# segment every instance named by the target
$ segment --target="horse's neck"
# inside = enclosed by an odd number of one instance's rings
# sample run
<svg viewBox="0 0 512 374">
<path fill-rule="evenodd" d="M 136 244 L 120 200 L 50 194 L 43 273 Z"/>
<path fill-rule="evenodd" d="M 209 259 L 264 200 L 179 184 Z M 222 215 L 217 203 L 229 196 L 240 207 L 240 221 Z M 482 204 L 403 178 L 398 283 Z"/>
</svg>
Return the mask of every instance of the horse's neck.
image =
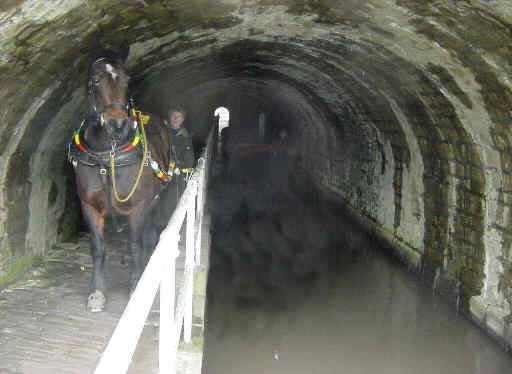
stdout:
<svg viewBox="0 0 512 374">
<path fill-rule="evenodd" d="M 111 149 L 112 145 L 111 139 L 107 135 L 105 130 L 97 123 L 89 123 L 87 127 L 84 132 L 84 138 L 85 142 L 89 145 L 89 147 L 97 151 L 106 151 Z"/>
</svg>

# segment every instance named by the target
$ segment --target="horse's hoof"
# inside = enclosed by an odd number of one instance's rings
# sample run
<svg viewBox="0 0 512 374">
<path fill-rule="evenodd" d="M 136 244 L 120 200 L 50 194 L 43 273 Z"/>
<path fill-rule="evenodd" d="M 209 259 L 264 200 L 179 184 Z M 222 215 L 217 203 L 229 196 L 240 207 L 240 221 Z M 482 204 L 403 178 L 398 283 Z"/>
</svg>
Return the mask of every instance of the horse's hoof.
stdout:
<svg viewBox="0 0 512 374">
<path fill-rule="evenodd" d="M 87 307 L 87 311 L 92 312 L 101 312 L 105 309 L 106 299 L 104 295 L 101 291 L 97 290 L 95 292 L 90 294 L 88 298 Z"/>
</svg>

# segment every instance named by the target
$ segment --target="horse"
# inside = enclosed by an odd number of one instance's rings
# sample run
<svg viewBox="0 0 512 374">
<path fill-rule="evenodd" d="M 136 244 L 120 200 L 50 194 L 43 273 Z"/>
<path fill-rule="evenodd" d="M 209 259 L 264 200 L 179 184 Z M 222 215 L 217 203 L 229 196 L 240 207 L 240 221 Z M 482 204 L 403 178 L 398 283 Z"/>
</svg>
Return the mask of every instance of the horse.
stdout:
<svg viewBox="0 0 512 374">
<path fill-rule="evenodd" d="M 170 156 L 170 133 L 161 119 L 154 115 L 139 111 L 127 102 L 128 77 L 123 63 L 128 55 L 129 46 L 124 45 L 119 53 L 106 50 L 92 61 L 87 78 L 87 95 L 89 102 L 89 113 L 75 132 L 68 151 L 68 157 L 74 168 L 77 192 L 81 205 L 82 214 L 89 229 L 92 261 L 93 269 L 86 309 L 91 312 L 100 312 L 104 310 L 107 300 L 107 289 L 105 277 L 105 260 L 106 252 L 104 236 L 106 215 L 122 215 L 127 217 L 129 232 L 126 249 L 131 256 L 130 269 L 130 293 L 134 290 L 158 237 L 148 216 L 159 200 L 159 195 L 173 176 L 167 173 Z"/>
</svg>

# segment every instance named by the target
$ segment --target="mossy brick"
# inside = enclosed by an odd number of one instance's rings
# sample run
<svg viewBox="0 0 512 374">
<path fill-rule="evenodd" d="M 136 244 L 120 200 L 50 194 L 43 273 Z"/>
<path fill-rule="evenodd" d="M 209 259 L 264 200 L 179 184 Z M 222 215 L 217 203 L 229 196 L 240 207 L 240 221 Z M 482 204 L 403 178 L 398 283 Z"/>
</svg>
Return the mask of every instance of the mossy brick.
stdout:
<svg viewBox="0 0 512 374">
<path fill-rule="evenodd" d="M 454 261 L 449 261 L 447 265 L 447 271 L 450 276 L 454 278 L 458 278 L 457 277 L 460 272 L 460 266 L 461 268 L 460 262 Z"/>
<path fill-rule="evenodd" d="M 490 133 L 493 144 L 495 149 L 501 152 L 507 152 L 510 148 L 511 141 L 510 136 L 509 136 L 503 131 L 499 128 L 495 127 L 495 128 L 491 129 Z"/>
<path fill-rule="evenodd" d="M 426 157 L 425 159 L 424 157 L 424 171 L 423 175 L 424 179 L 424 183 L 434 183 L 433 179 L 435 175 L 434 169 L 432 161 L 432 158 L 430 158 Z"/>
<path fill-rule="evenodd" d="M 473 217 L 469 215 L 463 214 L 457 214 L 455 218 L 455 223 L 456 225 L 460 225 L 464 227 L 472 227 L 473 225 Z"/>
<path fill-rule="evenodd" d="M 436 230 L 437 234 L 437 240 L 441 243 L 446 243 L 448 240 L 448 233 L 444 226 L 439 226 L 438 230 Z"/>
<path fill-rule="evenodd" d="M 423 19 L 414 19 L 411 23 L 416 27 L 417 31 L 423 34 L 443 47 L 450 50 L 459 57 L 460 60 L 465 62 L 467 67 L 471 69 L 477 81 L 482 87 L 482 95 L 487 109 L 494 123 L 505 124 L 504 120 L 509 116 L 510 106 L 511 101 L 506 99 L 510 96 L 510 90 L 502 83 L 498 79 L 492 71 L 490 66 L 486 62 L 473 43 L 465 43 L 454 35 L 445 32 Z M 497 24 L 490 24 L 490 29 L 485 31 L 484 35 L 493 35 L 495 29 L 497 33 L 502 33 L 502 28 Z M 490 47 L 479 40 L 479 44 L 477 46 L 485 49 Z M 511 39 L 508 35 L 504 40 Z M 472 29 L 468 25 L 467 30 Z"/>
<path fill-rule="evenodd" d="M 29 254 L 22 254 L 15 252 L 13 253 L 8 245 L 4 247 L 2 255 L 0 258 L 3 260 L 1 265 L 3 270 L 2 273 L 4 274 L 0 279 L 0 289 L 4 286 L 14 281 L 24 274 L 32 267 L 35 257 Z"/>
<path fill-rule="evenodd" d="M 507 192 L 501 189 L 499 192 L 498 197 L 498 204 L 507 205 L 512 206 L 512 192 Z"/>
<path fill-rule="evenodd" d="M 478 243 L 480 244 L 474 246 L 473 257 L 474 264 L 480 266 L 485 266 L 487 260 L 486 259 L 485 247 L 482 243 Z"/>
<path fill-rule="evenodd" d="M 465 226 L 461 223 L 459 222 L 454 225 L 455 227 L 452 236 L 457 242 L 464 242 L 466 241 Z"/>
<path fill-rule="evenodd" d="M 427 137 L 423 136 L 419 136 L 421 137 L 418 137 L 418 142 L 419 146 L 423 153 L 428 152 L 426 151 L 430 150 L 430 141 Z"/>
<path fill-rule="evenodd" d="M 484 228 L 485 224 L 484 223 L 484 217 L 481 215 L 471 215 L 471 227 L 472 227 L 479 231 L 483 233 L 485 231 Z"/>
<path fill-rule="evenodd" d="M 471 180 L 473 188 L 474 191 L 475 189 L 479 192 L 481 192 L 482 191 L 485 184 L 485 173 L 483 169 L 478 167 L 473 166 L 471 169 Z"/>
<path fill-rule="evenodd" d="M 507 233 L 503 233 L 501 237 L 501 245 L 504 251 L 508 251 L 512 250 L 512 234 Z M 507 256 L 512 258 L 512 252 Z M 505 254 L 507 253 L 505 252 L 504 252 Z"/>
<path fill-rule="evenodd" d="M 401 163 L 404 161 L 404 157 L 403 152 L 404 154 L 404 149 L 402 145 L 395 142 L 390 144 L 393 152 L 393 156 L 395 160 L 397 163 Z"/>
<path fill-rule="evenodd" d="M 437 117 L 435 122 L 435 126 L 442 131 L 447 128 L 452 126 L 452 125 L 446 116 L 440 116 L 438 117 Z M 441 113 L 445 110 L 442 105 L 439 105 L 436 101 L 436 105 L 431 105 L 431 108 Z"/>
<path fill-rule="evenodd" d="M 467 262 L 469 258 L 473 256 L 474 248 L 473 244 L 467 241 L 463 241 L 456 249 L 457 256 L 463 258 L 465 262 Z"/>
<path fill-rule="evenodd" d="M 458 179 L 463 180 L 468 178 L 469 176 L 469 166 L 466 164 L 462 162 L 456 162 L 455 165 L 455 175 Z"/>
<path fill-rule="evenodd" d="M 448 208 L 446 204 L 445 197 L 446 196 L 441 195 L 440 190 L 437 190 L 432 192 L 437 193 L 437 196 L 434 196 L 432 200 L 431 212 L 434 214 L 447 214 L 447 210 Z"/>
<path fill-rule="evenodd" d="M 443 158 L 440 158 L 439 155 L 438 156 L 434 161 L 434 167 L 435 175 L 439 176 L 448 175 L 449 173 L 449 167 L 447 159 Z"/>
<path fill-rule="evenodd" d="M 483 233 L 481 230 L 473 228 L 466 228 L 467 241 L 473 245 L 475 246 L 479 246 L 483 241 Z"/>
<path fill-rule="evenodd" d="M 483 253 L 482 251 L 483 249 L 484 248 L 475 246 L 474 251 L 475 255 L 471 257 L 471 260 L 472 266 L 477 268 L 484 269 L 486 262 L 485 255 L 479 255 Z M 483 275 L 483 270 L 482 270 L 478 272 Z"/>
<path fill-rule="evenodd" d="M 444 67 L 439 65 L 435 65 L 431 63 L 427 63 L 427 68 L 430 72 L 438 77 L 442 85 L 455 96 L 468 108 L 472 108 L 472 103 L 471 101 L 464 91 L 460 88 L 450 72 Z"/>
<path fill-rule="evenodd" d="M 470 195 L 472 196 L 467 200 L 471 201 L 471 205 L 469 209 L 470 214 L 474 216 L 480 217 L 484 217 L 483 216 L 485 212 L 484 206 L 485 208 L 485 202 L 481 196 L 474 195 Z"/>
<path fill-rule="evenodd" d="M 464 179 L 463 181 L 459 180 L 460 186 L 461 186 L 466 190 L 472 190 L 472 183 L 471 179 Z"/>
<path fill-rule="evenodd" d="M 455 127 L 449 127 L 445 129 L 444 129 L 442 133 L 444 138 L 449 142 L 452 144 L 455 144 L 460 140 L 459 133 Z"/>
<path fill-rule="evenodd" d="M 469 157 L 467 156 L 471 153 L 467 151 L 469 147 L 466 143 L 458 142 L 457 142 L 454 147 L 456 161 L 463 163 L 467 163 L 471 161 Z"/>
<path fill-rule="evenodd" d="M 512 193 L 512 174 L 508 173 L 503 173 L 502 175 L 503 185 L 502 190 L 503 192 Z"/>
<path fill-rule="evenodd" d="M 477 273 L 481 272 L 482 270 L 482 265 L 480 257 L 478 255 L 477 247 L 474 247 L 473 250 L 470 255 L 467 256 L 465 269 L 472 272 Z"/>
<path fill-rule="evenodd" d="M 506 152 L 502 152 L 501 155 L 502 170 L 507 173 L 512 173 L 512 153 Z"/>
<path fill-rule="evenodd" d="M 468 200 L 467 194 L 463 191 L 461 191 L 461 192 L 457 194 L 457 200 L 456 204 L 457 210 L 462 211 L 464 211 L 470 209 L 470 206 L 471 202 L 469 198 Z"/>
<path fill-rule="evenodd" d="M 425 213 L 427 216 L 429 212 L 432 216 L 433 215 L 435 211 L 434 206 L 434 196 L 431 196 L 430 194 L 424 196 L 424 207 Z"/>
<path fill-rule="evenodd" d="M 429 244 L 431 246 L 434 241 L 434 231 L 433 227 L 428 228 L 430 229 L 425 230 L 424 238 L 424 242 Z"/>
<path fill-rule="evenodd" d="M 469 201 L 469 204 L 467 205 L 468 209 L 475 201 L 475 198 L 480 200 L 480 196 L 474 193 L 473 192 L 473 191 L 463 188 L 459 188 L 457 191 L 458 193 L 458 197 L 465 201 Z"/>
<path fill-rule="evenodd" d="M 401 190 L 402 186 L 402 173 L 401 169 L 394 172 L 393 185 L 396 191 L 397 190 Z"/>
<path fill-rule="evenodd" d="M 441 245 L 439 242 L 431 243 L 430 242 L 429 250 L 424 253 L 427 257 L 425 260 L 432 264 L 437 264 L 437 266 L 443 263 L 444 255 L 444 250 L 445 246 Z"/>
<path fill-rule="evenodd" d="M 499 222 L 495 222 L 492 226 L 493 228 L 503 234 L 506 233 L 512 235 L 512 227 L 509 226 L 511 225 L 503 225 L 503 224 Z"/>
<path fill-rule="evenodd" d="M 440 150 L 440 154 L 442 154 L 444 158 L 448 160 L 452 160 L 456 158 L 454 156 L 453 145 L 450 143 L 445 141 L 438 144 L 439 150 Z"/>
</svg>

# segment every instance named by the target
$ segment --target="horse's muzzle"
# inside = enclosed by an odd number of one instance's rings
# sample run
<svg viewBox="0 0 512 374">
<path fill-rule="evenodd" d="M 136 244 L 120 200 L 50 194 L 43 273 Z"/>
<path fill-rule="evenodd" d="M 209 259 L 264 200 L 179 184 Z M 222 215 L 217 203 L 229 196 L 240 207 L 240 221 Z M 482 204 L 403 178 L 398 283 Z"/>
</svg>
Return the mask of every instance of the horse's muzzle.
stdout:
<svg viewBox="0 0 512 374">
<path fill-rule="evenodd" d="M 105 128 L 107 133 L 111 138 L 119 143 L 127 139 L 130 133 L 131 127 L 131 119 L 129 118 L 119 119 L 115 118 L 111 118 L 106 121 Z"/>
<path fill-rule="evenodd" d="M 114 118 L 113 118 L 108 121 L 108 126 L 116 130 L 114 131 L 120 131 L 124 129 L 126 127 L 130 128 L 130 122 L 129 118 L 120 119 Z"/>
</svg>

